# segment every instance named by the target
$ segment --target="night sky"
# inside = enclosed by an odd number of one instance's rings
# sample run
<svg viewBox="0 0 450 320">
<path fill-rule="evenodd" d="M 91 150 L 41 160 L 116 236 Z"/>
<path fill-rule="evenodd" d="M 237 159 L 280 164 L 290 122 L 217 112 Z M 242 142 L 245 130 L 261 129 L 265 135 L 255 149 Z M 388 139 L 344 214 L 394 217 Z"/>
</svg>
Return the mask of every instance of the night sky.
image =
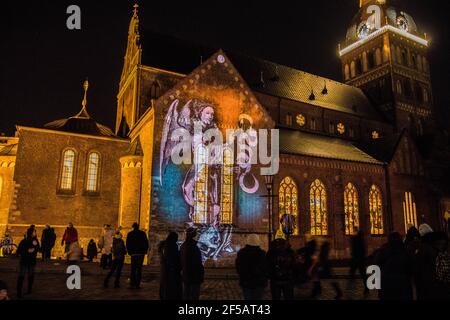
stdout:
<svg viewBox="0 0 450 320">
<path fill-rule="evenodd" d="M 112 128 L 116 117 L 116 97 L 126 44 L 129 20 L 131 16 L 133 0 L 112 1 L 94 0 L 89 1 L 71 0 L 47 1 L 35 0 L 31 1 L 3 1 L 0 10 L 0 131 L 12 135 L 16 124 L 41 127 L 49 121 L 74 115 L 80 110 L 83 92 L 82 81 L 88 76 L 90 83 L 88 110 L 96 120 Z M 139 1 L 141 23 L 156 32 L 192 41 L 209 46 L 218 47 L 266 59 L 337 80 L 341 81 L 340 66 L 337 54 L 337 45 L 345 36 L 349 23 L 358 10 L 358 0 L 270 1 L 152 1 Z M 450 104 L 449 90 L 450 82 L 450 2 L 442 0 L 405 0 L 400 2 L 415 19 L 419 27 L 428 33 L 432 40 L 429 56 L 431 65 L 435 103 L 445 115 L 442 119 L 448 119 Z M 66 8 L 72 4 L 80 5 L 82 12 L 82 31 L 71 31 L 66 28 Z"/>
</svg>

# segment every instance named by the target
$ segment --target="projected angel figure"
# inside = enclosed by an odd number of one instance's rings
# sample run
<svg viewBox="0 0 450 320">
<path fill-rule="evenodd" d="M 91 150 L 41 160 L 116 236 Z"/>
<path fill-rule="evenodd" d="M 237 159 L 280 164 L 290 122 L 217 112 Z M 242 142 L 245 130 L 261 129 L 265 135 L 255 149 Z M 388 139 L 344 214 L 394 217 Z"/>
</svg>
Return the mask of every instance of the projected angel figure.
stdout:
<svg viewBox="0 0 450 320">
<path fill-rule="evenodd" d="M 197 224 L 209 224 L 213 226 L 217 229 L 220 223 L 220 186 L 221 164 L 215 164 L 211 161 L 210 157 L 220 156 L 221 150 L 209 149 L 208 146 L 212 143 L 211 139 L 206 138 L 204 134 L 207 130 L 214 129 L 218 130 L 214 117 L 214 105 L 200 100 L 192 99 L 179 109 L 179 100 L 175 100 L 170 107 L 165 119 L 161 144 L 160 155 L 160 183 L 163 184 L 163 178 L 165 170 L 174 152 L 182 152 L 181 149 L 177 149 L 185 143 L 191 143 L 191 148 L 194 159 L 193 164 L 186 174 L 182 185 L 183 195 L 186 202 L 189 206 L 189 218 L 188 227 Z M 177 156 L 183 157 L 182 153 Z"/>
</svg>

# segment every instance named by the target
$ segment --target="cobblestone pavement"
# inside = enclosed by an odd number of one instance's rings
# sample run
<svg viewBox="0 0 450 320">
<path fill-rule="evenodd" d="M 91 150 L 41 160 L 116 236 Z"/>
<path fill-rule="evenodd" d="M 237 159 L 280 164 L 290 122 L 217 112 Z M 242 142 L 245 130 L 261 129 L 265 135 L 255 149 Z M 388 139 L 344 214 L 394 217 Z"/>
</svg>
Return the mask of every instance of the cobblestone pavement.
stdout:
<svg viewBox="0 0 450 320">
<path fill-rule="evenodd" d="M 82 275 L 81 282 L 82 290 L 67 290 L 66 281 L 68 276 L 65 272 L 66 267 L 63 263 L 58 265 L 54 263 L 38 263 L 36 270 L 35 282 L 32 294 L 23 296 L 27 300 L 149 300 L 159 299 L 159 283 L 157 269 L 153 273 L 148 266 L 144 272 L 142 288 L 138 290 L 128 288 L 128 279 L 129 266 L 125 266 L 122 276 L 121 289 L 113 289 L 111 280 L 111 288 L 105 289 L 101 286 L 107 271 L 100 269 L 97 264 L 91 264 L 85 263 L 81 264 Z M 235 272 L 231 269 L 216 269 L 206 271 L 206 279 L 202 286 L 201 295 L 201 300 L 242 300 L 242 295 Z M 331 285 L 331 281 L 337 281 L 340 285 L 344 292 L 344 299 L 349 300 L 363 299 L 362 281 L 358 281 L 349 288 L 349 280 L 339 277 L 339 279 L 323 280 L 323 291 L 320 299 L 327 300 L 334 299 L 334 292 Z M 0 262 L 0 279 L 8 284 L 11 298 L 15 298 L 16 291 L 15 284 L 17 277 L 17 260 L 2 258 Z M 311 289 L 311 283 L 301 288 L 295 288 L 295 299 L 308 299 Z M 265 294 L 265 300 L 270 299 L 270 293 L 267 287 Z M 376 292 L 371 292 L 368 299 L 376 299 Z"/>
</svg>

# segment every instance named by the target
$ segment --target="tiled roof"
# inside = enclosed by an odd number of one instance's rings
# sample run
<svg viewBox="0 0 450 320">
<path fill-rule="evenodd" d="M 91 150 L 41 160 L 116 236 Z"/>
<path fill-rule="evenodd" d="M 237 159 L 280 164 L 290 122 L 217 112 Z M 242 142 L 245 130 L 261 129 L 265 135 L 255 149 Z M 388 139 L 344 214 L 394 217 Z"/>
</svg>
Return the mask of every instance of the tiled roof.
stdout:
<svg viewBox="0 0 450 320">
<path fill-rule="evenodd" d="M 310 156 L 315 157 L 331 159 L 348 161 L 365 163 L 382 165 L 383 163 L 358 148 L 350 142 L 340 139 L 314 134 L 291 130 L 284 130 L 280 130 L 280 153 L 289 154 Z"/>
<path fill-rule="evenodd" d="M 383 119 L 360 89 L 338 82 L 275 63 L 225 50 L 225 52 L 252 90 L 283 98 L 293 100 L 366 118 L 377 120 Z M 188 74 L 198 67 L 201 61 L 205 61 L 220 48 L 213 48 L 159 34 L 146 30 L 141 34 L 143 51 L 142 61 L 144 65 L 184 74 Z M 313 91 L 315 99 L 309 100 Z M 323 93 L 325 86 L 327 93 Z"/>
</svg>

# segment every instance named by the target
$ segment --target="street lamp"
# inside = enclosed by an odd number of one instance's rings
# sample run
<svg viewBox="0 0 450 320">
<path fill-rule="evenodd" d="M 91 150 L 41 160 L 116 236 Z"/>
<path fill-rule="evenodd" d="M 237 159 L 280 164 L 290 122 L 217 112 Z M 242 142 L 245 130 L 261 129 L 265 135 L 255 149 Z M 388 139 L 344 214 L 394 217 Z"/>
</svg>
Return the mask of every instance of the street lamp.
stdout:
<svg viewBox="0 0 450 320">
<path fill-rule="evenodd" d="M 273 195 L 274 175 L 264 175 L 264 178 L 268 195 L 268 205 L 269 217 L 268 221 L 269 225 L 268 239 L 269 243 L 268 244 L 270 248 L 270 244 L 272 240 L 272 228 L 273 230 L 272 222 L 273 206 L 273 202 L 272 200 L 274 196 Z"/>
</svg>

